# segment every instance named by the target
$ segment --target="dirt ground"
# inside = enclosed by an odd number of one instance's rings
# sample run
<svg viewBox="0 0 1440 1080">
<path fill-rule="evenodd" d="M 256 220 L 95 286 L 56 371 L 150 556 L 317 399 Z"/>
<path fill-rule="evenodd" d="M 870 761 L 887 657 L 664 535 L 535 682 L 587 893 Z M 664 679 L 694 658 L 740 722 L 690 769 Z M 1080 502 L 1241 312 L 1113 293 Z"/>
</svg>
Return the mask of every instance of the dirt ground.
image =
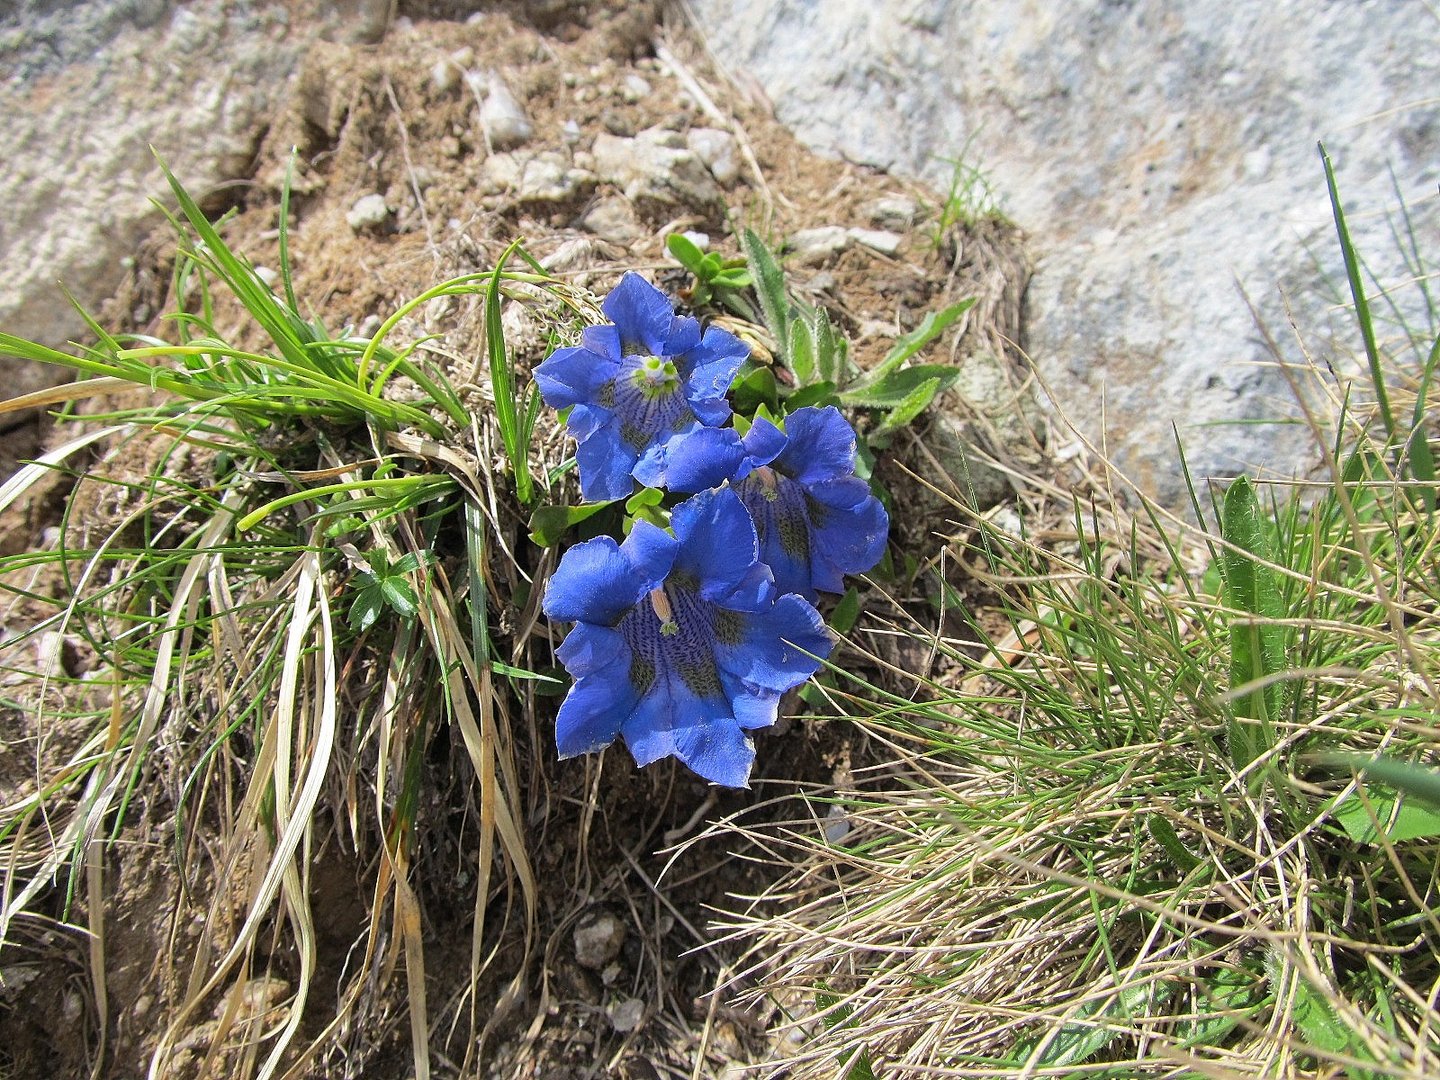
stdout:
<svg viewBox="0 0 1440 1080">
<path fill-rule="evenodd" d="M 938 196 L 874 171 L 809 154 L 772 120 L 763 101 L 717 74 L 690 34 L 650 5 L 535 3 L 489 5 L 472 18 L 450 19 L 443 3 L 407 6 L 379 45 L 327 44 L 309 56 L 290 103 L 262 138 L 251 178 L 205 196 L 208 211 L 233 211 L 225 236 L 258 266 L 278 266 L 277 208 L 291 146 L 297 148 L 291 240 L 296 292 L 329 327 L 365 328 L 438 280 L 489 267 L 515 237 L 557 275 L 602 294 L 628 269 L 638 269 L 675 295 L 689 280 L 665 254 L 664 235 L 680 228 L 707 233 L 714 248 L 737 255 L 737 229 L 747 224 L 774 242 L 822 226 L 900 232 L 893 255 L 852 240 L 840 252 L 786 263 L 792 283 L 835 316 L 867 365 L 928 312 L 965 295 L 980 299 L 950 355 L 985 349 L 1016 360 L 1026 266 L 1018 235 L 999 225 L 937 233 Z M 493 1027 L 480 1076 L 710 1077 L 772 1056 L 778 1012 L 742 1011 L 727 1003 L 743 985 L 743 944 L 721 941 L 726 917 L 775 874 L 772 855 L 727 833 L 674 849 L 725 816 L 820 829 L 796 793 L 846 783 L 855 768 L 885 760 L 856 727 L 801 716 L 760 735 L 753 791 L 714 791 L 671 761 L 640 771 L 619 748 L 595 760 L 554 763 L 543 750 L 554 701 L 540 699 L 525 799 L 532 856 L 542 888 L 539 949 L 518 1004 Z M 157 958 L 201 952 L 210 881 L 188 879 L 176 851 L 174 792 L 158 784 L 140 794 L 105 869 L 108 1040 L 101 1063 L 90 944 L 71 926 L 86 924 L 84 892 L 66 915 L 64 878 L 39 895 L 0 956 L 0 1078 L 142 1076 L 176 989 Z M 430 844 L 415 856 L 424 909 L 429 997 L 442 1021 L 432 1030 L 433 1076 L 454 1076 L 465 1051 L 446 1034 L 468 987 L 473 841 L 446 800 L 465 779 L 455 736 L 439 728 L 427 763 L 437 780 L 420 815 Z M 310 1003 L 304 1030 L 318 1036 L 356 939 L 363 937 L 376 867 L 338 841 L 314 855 L 314 909 L 323 913 L 317 986 L 333 988 Z M 681 138 L 695 128 L 732 130 L 737 140 L 733 168 L 705 183 L 616 183 L 597 174 L 595 141 L 661 129 Z M 11 803 L 88 736 L 84 728 L 35 728 L 39 690 L 9 674 L 0 699 L 0 808 Z M 102 529 L 117 507 L 58 473 L 0 518 L 0 555 L 48 544 L 71 495 L 70 527 Z M 392 980 L 380 1028 L 340 1036 L 309 1076 L 403 1077 L 412 1075 L 402 979 Z M 160 228 L 138 251 L 127 283 L 99 314 L 107 328 L 165 336 L 174 238 Z M 457 384 L 466 382 L 479 358 L 482 326 L 473 306 L 432 306 L 413 330 L 439 334 Z M 489 93 L 499 78 L 522 104 L 532 130 L 507 160 L 476 119 L 482 97 L 466 80 L 476 72 Z M 36 612 L 17 589 L 58 596 L 67 582 L 44 574 L 0 593 L 0 635 L 18 636 Z M 277 954 L 245 991 L 257 1011 L 284 997 L 296 975 L 294 958 Z M 113 475 L 143 475 L 153 452 L 132 442 L 92 449 L 87 467 Z M 473 989 L 482 1019 L 500 1004 L 520 946 L 502 934 L 490 984 Z M 68 424 L 6 433 L 4 469 L 80 429 Z M 615 957 L 598 969 L 580 961 L 575 930 L 619 927 Z M 897 522 L 897 540 L 921 560 L 927 538 L 948 529 L 943 516 Z M 346 221 L 360 198 L 382 196 L 384 219 L 358 228 Z M 545 343 L 517 324 L 513 340 L 537 363 Z M 896 653 L 894 663 L 914 672 L 927 658 Z M 80 651 L 62 661 L 82 671 L 95 660 Z M 200 1067 L 194 1056 L 171 1065 L 174 1077 Z M 527 169 L 548 170 L 549 186 L 532 184 Z"/>
</svg>

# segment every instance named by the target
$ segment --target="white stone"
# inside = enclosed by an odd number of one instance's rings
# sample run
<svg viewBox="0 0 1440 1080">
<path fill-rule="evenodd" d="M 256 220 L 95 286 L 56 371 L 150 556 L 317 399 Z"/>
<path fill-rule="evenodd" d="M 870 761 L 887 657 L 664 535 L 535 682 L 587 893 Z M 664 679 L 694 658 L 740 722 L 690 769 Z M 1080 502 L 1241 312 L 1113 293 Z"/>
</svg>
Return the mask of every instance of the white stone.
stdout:
<svg viewBox="0 0 1440 1080">
<path fill-rule="evenodd" d="M 788 245 L 791 250 L 791 261 L 804 266 L 822 265 L 836 257 L 851 244 L 851 236 L 843 226 L 821 226 L 813 228 L 800 230 L 790 236 Z"/>
<path fill-rule="evenodd" d="M 1291 360 L 1302 359 L 1288 329 L 1287 301 L 1315 354 L 1355 356 L 1360 348 L 1353 322 L 1330 299 L 1346 289 L 1315 141 L 1323 140 L 1333 158 L 1358 247 L 1385 279 L 1407 278 L 1387 229 L 1392 165 L 1420 237 L 1440 231 L 1440 123 L 1429 89 L 1440 84 L 1440 25 L 1425 4 L 1312 4 L 1294 0 L 1171 0 L 1045 5 L 1019 0 L 921 0 L 903 7 L 860 0 L 708 0 L 691 8 L 712 50 L 725 65 L 757 82 L 799 138 L 822 151 L 924 179 L 943 195 L 957 154 L 980 166 L 1027 237 L 1038 267 L 1027 296 L 1027 348 L 1064 411 L 1146 489 L 1175 505 L 1187 502 L 1170 425 L 1177 424 L 1196 475 L 1224 475 L 1263 464 L 1285 474 L 1315 458 L 1305 426 L 1243 423 L 1292 413 L 1287 382 L 1273 367 L 1240 291 L 1247 293 Z"/>
<path fill-rule="evenodd" d="M 358 232 L 383 226 L 390 219 L 391 211 L 383 195 L 373 193 L 360 197 L 346 214 L 346 221 L 352 230 Z"/>
<path fill-rule="evenodd" d="M 651 84 L 645 79 L 637 74 L 631 73 L 624 78 L 621 85 L 621 94 L 624 101 L 631 104 L 637 103 L 650 95 L 652 91 Z"/>
<path fill-rule="evenodd" d="M 713 128 L 692 128 L 686 134 L 686 145 L 706 166 L 719 183 L 728 187 L 737 180 L 739 173 L 737 142 L 731 132 Z"/>
<path fill-rule="evenodd" d="M 888 256 L 896 255 L 904 239 L 901 234 L 886 230 L 851 228 L 847 230 L 847 235 L 856 243 L 872 249 Z"/>
<path fill-rule="evenodd" d="M 488 145 L 494 150 L 505 150 L 514 148 L 528 141 L 533 133 L 533 128 L 521 105 L 500 75 L 492 71 L 486 79 L 487 93 L 480 111 L 480 120 Z"/>
<path fill-rule="evenodd" d="M 695 210 L 721 202 L 720 191 L 712 175 L 697 155 L 687 147 L 683 135 L 666 129 L 651 128 L 640 131 L 634 138 L 618 137 L 605 132 L 598 133 L 593 145 L 595 170 L 601 179 L 616 184 L 632 202 L 645 202 L 666 206 L 681 205 Z"/>
<path fill-rule="evenodd" d="M 610 196 L 599 200 L 581 218 L 580 225 L 587 231 L 604 240 L 627 247 L 645 234 L 628 199 L 622 196 Z"/>
<path fill-rule="evenodd" d="M 459 85 L 462 78 L 462 68 L 451 59 L 447 57 L 437 61 L 433 64 L 430 73 L 432 86 L 438 93 L 446 94 L 452 91 Z"/>
<path fill-rule="evenodd" d="M 917 218 L 919 210 L 916 200 L 908 196 L 896 194 L 882 196 L 865 205 L 863 211 L 870 222 L 881 229 L 903 231 L 909 229 Z"/>
</svg>

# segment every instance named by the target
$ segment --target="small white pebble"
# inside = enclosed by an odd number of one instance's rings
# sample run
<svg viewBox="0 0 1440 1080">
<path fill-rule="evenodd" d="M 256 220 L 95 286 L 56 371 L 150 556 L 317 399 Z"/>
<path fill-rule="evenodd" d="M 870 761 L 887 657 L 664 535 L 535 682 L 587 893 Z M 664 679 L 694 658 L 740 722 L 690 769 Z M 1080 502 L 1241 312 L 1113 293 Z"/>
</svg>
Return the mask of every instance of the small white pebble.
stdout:
<svg viewBox="0 0 1440 1080">
<path fill-rule="evenodd" d="M 636 1029 L 644 1019 L 645 1003 L 639 998 L 626 998 L 610 1005 L 607 1009 L 607 1015 L 614 1030 L 620 1033 L 627 1033 Z"/>
<path fill-rule="evenodd" d="M 377 193 L 373 193 L 361 197 L 354 204 L 346 216 L 347 224 L 356 232 L 384 225 L 389 219 L 391 212 L 383 196 Z"/>
</svg>

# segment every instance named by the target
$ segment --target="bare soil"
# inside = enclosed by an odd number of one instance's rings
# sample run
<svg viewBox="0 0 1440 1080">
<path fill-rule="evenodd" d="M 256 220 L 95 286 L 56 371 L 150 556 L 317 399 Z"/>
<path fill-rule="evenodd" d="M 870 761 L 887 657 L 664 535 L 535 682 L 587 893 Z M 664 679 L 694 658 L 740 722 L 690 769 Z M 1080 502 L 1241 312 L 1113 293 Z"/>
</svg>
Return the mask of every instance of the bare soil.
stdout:
<svg viewBox="0 0 1440 1080">
<path fill-rule="evenodd" d="M 290 238 L 297 293 L 329 327 L 364 327 L 441 279 L 489 267 L 515 237 L 558 275 L 601 294 L 632 268 L 677 294 L 689 280 L 664 253 L 664 234 L 679 228 L 706 232 L 717 249 L 737 255 L 736 227 L 748 225 L 775 241 L 814 226 L 873 227 L 876 200 L 899 194 L 918 206 L 893 257 L 856 243 L 830 260 L 786 267 L 799 290 L 827 308 L 852 338 L 860 364 L 872 363 L 928 312 L 967 294 L 981 297 L 951 355 L 982 348 L 1017 360 L 1026 263 L 1015 231 L 998 225 L 935 234 L 936 195 L 878 172 L 810 154 L 775 122 L 764 105 L 717 74 L 688 33 L 647 4 L 536 3 L 484 5 L 477 16 L 457 19 L 444 3 L 406 4 L 380 44 L 327 44 L 309 55 L 286 111 L 272 120 L 248 181 L 206 194 L 208 209 L 233 212 L 225 235 L 258 266 L 277 267 L 279 198 L 292 146 L 297 148 Z M 774 1016 L 727 1005 L 744 982 L 741 945 L 721 941 L 725 915 L 775 876 L 774 855 L 727 832 L 675 849 L 726 816 L 819 829 L 797 794 L 845 782 L 855 768 L 886 759 L 857 726 L 801 716 L 760 735 L 753 791 L 713 790 L 671 761 L 638 771 L 621 748 L 587 761 L 554 762 L 546 748 L 555 699 L 538 698 L 528 719 L 527 840 L 543 887 L 538 956 L 525 976 L 525 995 L 495 1024 L 478 1076 L 695 1078 L 768 1057 Z M 0 955 L 0 1078 L 142 1076 L 189 959 L 220 946 L 226 926 L 205 923 L 216 885 L 185 869 L 207 836 L 175 837 L 176 778 L 159 776 L 142 788 L 104 862 L 104 959 L 108 1042 L 101 1048 L 90 942 L 74 928 L 91 920 L 83 885 L 68 908 L 64 878 L 41 894 Z M 718 200 L 698 206 L 649 197 L 632 200 L 633 238 L 601 238 L 581 224 L 598 202 L 626 198 L 614 185 L 592 178 L 557 197 L 538 198 L 496 183 L 466 72 L 497 72 L 522 102 L 534 130 L 519 153 L 550 152 L 581 168 L 597 135 L 729 127 L 752 156 Z M 521 955 L 517 932 L 499 934 L 489 984 L 468 988 L 474 840 L 462 812 L 469 775 L 457 739 L 440 723 L 433 728 L 415 878 L 423 893 L 434 1076 L 458 1076 L 470 989 L 482 1021 L 496 1010 Z M 365 932 L 377 868 L 373 852 L 357 852 L 339 829 L 313 862 L 314 909 L 321 913 L 319 971 L 301 1042 L 320 1035 L 336 1005 L 334 989 Z M 0 808 L 13 802 L 92 734 L 81 722 L 35 724 L 41 699 L 70 693 L 6 671 L 35 666 L 30 654 L 0 664 Z M 56 474 L 0 518 L 0 554 L 45 547 L 65 512 L 71 529 L 102 531 L 124 515 L 134 490 Z M 376 992 L 390 1002 L 388 1025 L 335 1037 L 310 1076 L 412 1076 L 403 977 Z M 137 251 L 132 276 L 99 315 L 113 329 L 165 335 L 174 239 L 161 229 Z M 438 333 L 456 383 L 475 382 L 475 408 L 487 407 L 475 370 L 482 328 L 474 304 L 429 308 L 411 330 Z M 0 601 L 0 633 L 19 634 L 44 611 L 25 595 L 63 596 L 66 578 L 45 569 L 8 580 Z M 137 441 L 98 448 L 79 464 L 98 475 L 142 477 L 157 464 L 153 447 Z M 248 1009 L 261 1018 L 297 979 L 296 959 L 280 951 L 244 986 Z M 577 960 L 574 929 L 612 917 L 625 931 L 614 963 L 597 972 Z M 6 439 L 3 467 L 81 429 L 70 423 Z M 345 217 L 362 195 L 382 194 L 393 213 L 380 228 L 352 229 Z M 904 523 L 903 537 L 919 560 L 926 537 L 950 529 L 944 517 Z M 57 661 L 78 674 L 97 665 L 80 641 Z M 173 1060 L 169 1076 L 199 1075 L 200 1052 Z M 888 661 L 916 673 L 930 658 L 896 652 Z M 164 466 L 203 477 L 209 464 L 197 457 Z M 543 357 L 544 341 L 514 338 L 532 364 Z M 641 1004 L 634 1026 L 613 1019 L 632 998 Z M 462 71 L 452 83 L 434 73 L 448 61 Z"/>
</svg>

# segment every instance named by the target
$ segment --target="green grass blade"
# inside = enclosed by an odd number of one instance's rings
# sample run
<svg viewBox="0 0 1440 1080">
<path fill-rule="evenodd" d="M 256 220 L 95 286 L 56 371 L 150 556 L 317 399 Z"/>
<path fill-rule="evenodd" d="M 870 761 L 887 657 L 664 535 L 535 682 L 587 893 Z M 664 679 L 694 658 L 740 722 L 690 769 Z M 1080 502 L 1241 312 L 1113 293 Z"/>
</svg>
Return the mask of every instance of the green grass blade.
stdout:
<svg viewBox="0 0 1440 1080">
<path fill-rule="evenodd" d="M 1396 426 L 1388 395 L 1369 306 L 1365 293 L 1358 259 L 1352 242 L 1339 196 L 1332 163 L 1322 144 L 1319 148 L 1341 251 L 1370 370 L 1371 381 L 1388 439 L 1393 442 L 1396 437 Z"/>
</svg>

